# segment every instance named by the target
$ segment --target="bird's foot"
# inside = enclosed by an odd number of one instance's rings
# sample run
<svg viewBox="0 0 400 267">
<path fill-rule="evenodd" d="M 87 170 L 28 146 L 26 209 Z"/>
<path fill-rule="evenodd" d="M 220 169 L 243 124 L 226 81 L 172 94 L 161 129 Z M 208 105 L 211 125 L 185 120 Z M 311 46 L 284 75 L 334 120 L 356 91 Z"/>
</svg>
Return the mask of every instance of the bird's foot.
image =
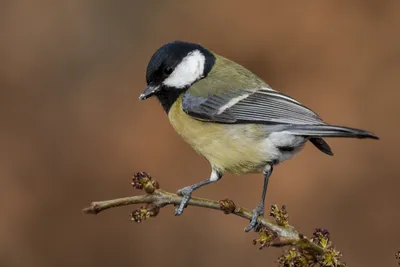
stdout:
<svg viewBox="0 0 400 267">
<path fill-rule="evenodd" d="M 185 187 L 177 191 L 177 194 L 183 197 L 182 198 L 180 205 L 175 209 L 175 216 L 180 216 L 183 212 L 183 211 L 190 199 L 192 194 L 193 190 L 191 186 Z"/>
<path fill-rule="evenodd" d="M 263 203 L 258 205 L 257 206 L 253 211 L 253 213 L 252 218 L 248 227 L 246 229 L 245 227 L 245 232 L 249 232 L 250 230 L 254 228 L 254 230 L 256 233 L 259 229 L 260 224 L 258 221 L 258 217 L 260 216 L 264 216 L 264 205 Z"/>
</svg>

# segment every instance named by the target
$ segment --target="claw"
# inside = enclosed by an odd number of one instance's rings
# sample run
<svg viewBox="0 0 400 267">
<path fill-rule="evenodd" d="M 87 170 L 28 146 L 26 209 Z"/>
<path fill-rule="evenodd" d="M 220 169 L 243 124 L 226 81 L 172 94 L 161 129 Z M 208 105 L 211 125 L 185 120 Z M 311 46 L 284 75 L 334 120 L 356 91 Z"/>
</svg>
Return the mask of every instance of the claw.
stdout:
<svg viewBox="0 0 400 267">
<path fill-rule="evenodd" d="M 186 187 L 177 191 L 177 194 L 182 196 L 182 199 L 180 204 L 175 210 L 175 216 L 179 216 L 183 213 L 184 209 L 189 201 L 191 197 L 192 191 L 193 191 L 190 187 Z"/>
<path fill-rule="evenodd" d="M 180 204 L 179 207 L 177 207 L 175 211 L 175 215 L 178 216 L 182 214 L 184 209 L 187 205 L 191 197 L 192 192 L 197 189 L 208 184 L 213 183 L 217 181 L 221 178 L 222 174 L 214 170 L 213 171 L 211 177 L 199 183 L 189 186 L 183 188 L 177 191 L 177 194 L 182 196 L 182 199 Z"/>
<path fill-rule="evenodd" d="M 247 232 L 248 232 L 254 228 L 254 230 L 256 233 L 259 228 L 259 223 L 257 220 L 259 216 L 263 216 L 264 214 L 264 205 L 258 205 L 253 211 L 252 220 L 251 218 L 250 224 L 246 227 L 244 231 Z"/>
</svg>

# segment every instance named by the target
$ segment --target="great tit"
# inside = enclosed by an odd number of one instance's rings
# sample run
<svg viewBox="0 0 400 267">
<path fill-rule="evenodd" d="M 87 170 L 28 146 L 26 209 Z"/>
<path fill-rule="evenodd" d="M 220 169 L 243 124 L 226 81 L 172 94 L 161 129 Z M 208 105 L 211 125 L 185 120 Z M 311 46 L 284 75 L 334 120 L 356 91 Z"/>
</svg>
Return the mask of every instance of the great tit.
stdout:
<svg viewBox="0 0 400 267">
<path fill-rule="evenodd" d="M 317 114 L 294 99 L 273 89 L 260 78 L 246 68 L 207 49 L 200 44 L 180 41 L 175 41 L 164 45 L 155 52 L 148 63 L 146 75 L 147 86 L 139 98 L 141 101 L 155 95 L 165 110 L 174 129 L 200 154 L 208 160 L 212 169 L 210 177 L 198 183 L 182 188 L 178 192 L 183 198 L 174 215 L 181 215 L 194 190 L 220 180 L 226 171 L 236 174 L 257 173 L 263 172 L 264 183 L 259 204 L 255 207 L 249 226 L 245 229 L 246 233 L 257 225 L 258 216 L 264 216 L 264 204 L 268 182 L 274 166 L 293 157 L 309 141 L 323 153 L 333 155 L 331 148 L 322 137 L 339 137 L 379 139 L 376 135 L 363 130 L 326 124 Z"/>
</svg>

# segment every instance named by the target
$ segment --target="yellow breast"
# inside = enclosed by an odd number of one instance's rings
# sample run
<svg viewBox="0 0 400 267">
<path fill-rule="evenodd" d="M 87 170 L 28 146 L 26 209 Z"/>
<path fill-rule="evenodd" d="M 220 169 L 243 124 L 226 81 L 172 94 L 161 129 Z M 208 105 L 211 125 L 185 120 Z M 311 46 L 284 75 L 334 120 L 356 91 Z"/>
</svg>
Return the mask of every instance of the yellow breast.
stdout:
<svg viewBox="0 0 400 267">
<path fill-rule="evenodd" d="M 199 153 L 207 159 L 211 165 L 222 172 L 227 171 L 238 174 L 261 171 L 268 161 L 265 151 L 261 146 L 262 141 L 269 135 L 263 130 L 261 125 L 249 124 L 224 124 L 201 121 L 193 118 L 185 113 L 182 108 L 182 96 L 180 96 L 172 106 L 168 114 L 169 119 L 174 128 L 183 138 L 188 143 Z"/>
</svg>

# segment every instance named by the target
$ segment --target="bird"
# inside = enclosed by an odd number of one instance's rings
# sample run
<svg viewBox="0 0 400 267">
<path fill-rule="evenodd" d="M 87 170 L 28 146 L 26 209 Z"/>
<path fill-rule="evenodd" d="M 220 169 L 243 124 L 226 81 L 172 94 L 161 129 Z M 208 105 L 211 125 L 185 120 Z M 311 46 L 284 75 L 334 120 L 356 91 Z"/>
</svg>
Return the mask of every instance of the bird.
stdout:
<svg viewBox="0 0 400 267">
<path fill-rule="evenodd" d="M 213 52 L 200 44 L 184 41 L 173 41 L 161 46 L 151 57 L 146 70 L 146 78 L 147 86 L 138 98 L 142 100 L 155 96 L 161 104 L 176 132 L 211 164 L 211 175 L 200 182 L 183 188 L 176 192 L 182 197 L 180 205 L 175 208 L 175 216 L 182 214 L 194 191 L 204 186 L 219 181 L 226 172 L 239 175 L 251 173 L 262 173 L 264 178 L 260 201 L 253 210 L 252 217 L 245 231 L 256 230 L 259 225 L 259 220 L 264 214 L 264 206 L 269 179 L 275 166 L 290 159 L 300 151 L 308 141 L 325 154 L 333 155 L 331 148 L 323 138 L 330 137 L 362 138 L 379 139 L 376 135 L 368 131 L 347 127 L 327 124 L 313 111 L 293 98 L 275 90 L 254 73 L 241 65 Z"/>
</svg>

